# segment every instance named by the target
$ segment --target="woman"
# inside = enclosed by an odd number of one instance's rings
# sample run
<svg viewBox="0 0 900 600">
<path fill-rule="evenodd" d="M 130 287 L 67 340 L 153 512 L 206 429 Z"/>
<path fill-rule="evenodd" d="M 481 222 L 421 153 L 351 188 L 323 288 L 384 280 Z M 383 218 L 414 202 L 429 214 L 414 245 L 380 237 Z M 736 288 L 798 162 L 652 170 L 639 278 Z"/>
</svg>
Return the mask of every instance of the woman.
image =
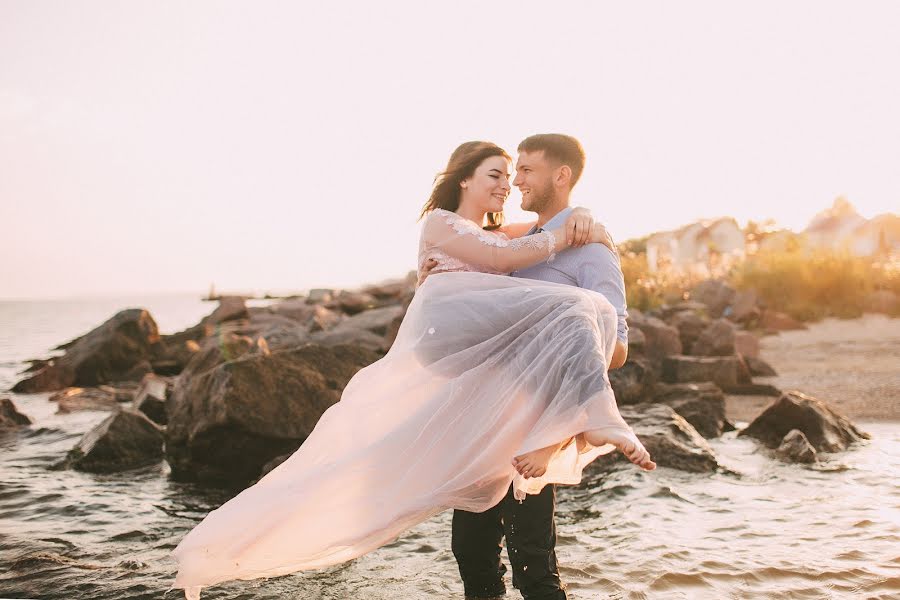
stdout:
<svg viewBox="0 0 900 600">
<path fill-rule="evenodd" d="M 275 576 L 336 564 L 359 556 L 395 539 L 404 530 L 450 507 L 479 513 L 496 504 L 513 484 L 517 497 L 539 492 L 546 483 L 578 483 L 584 465 L 617 445 L 632 460 L 652 469 L 648 455 L 618 413 L 606 373 L 615 339 L 616 314 L 601 295 L 569 286 L 497 276 L 542 261 L 569 245 L 563 230 L 509 239 L 528 230 L 524 226 L 501 228 L 500 212 L 508 191 L 509 156 L 500 148 L 482 141 L 461 145 L 438 180 L 429 202 L 420 245 L 420 265 L 433 258 L 439 265 L 416 292 L 391 351 L 382 359 L 358 372 L 347 385 L 340 401 L 325 412 L 304 444 L 286 462 L 218 509 L 191 531 L 173 552 L 180 565 L 174 586 L 184 588 L 187 599 L 199 598 L 201 587 L 228 580 Z M 528 456 L 543 468 L 517 474 L 511 460 Z M 606 238 L 599 226 L 591 230 L 592 242 Z M 480 228 L 486 217 L 491 231 Z"/>
</svg>

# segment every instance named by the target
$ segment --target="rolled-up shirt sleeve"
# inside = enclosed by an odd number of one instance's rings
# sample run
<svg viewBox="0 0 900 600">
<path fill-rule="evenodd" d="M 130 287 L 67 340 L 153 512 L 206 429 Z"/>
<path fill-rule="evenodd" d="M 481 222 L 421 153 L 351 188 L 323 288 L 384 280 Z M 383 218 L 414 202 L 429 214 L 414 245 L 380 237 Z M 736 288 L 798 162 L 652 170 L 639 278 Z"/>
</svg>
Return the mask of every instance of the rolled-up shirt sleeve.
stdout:
<svg viewBox="0 0 900 600">
<path fill-rule="evenodd" d="M 588 244 L 580 249 L 584 256 L 577 269 L 578 287 L 594 290 L 604 295 L 616 311 L 618 316 L 617 333 L 617 338 L 627 345 L 628 341 L 627 311 L 624 278 L 618 258 L 608 247 L 598 244 Z"/>
</svg>

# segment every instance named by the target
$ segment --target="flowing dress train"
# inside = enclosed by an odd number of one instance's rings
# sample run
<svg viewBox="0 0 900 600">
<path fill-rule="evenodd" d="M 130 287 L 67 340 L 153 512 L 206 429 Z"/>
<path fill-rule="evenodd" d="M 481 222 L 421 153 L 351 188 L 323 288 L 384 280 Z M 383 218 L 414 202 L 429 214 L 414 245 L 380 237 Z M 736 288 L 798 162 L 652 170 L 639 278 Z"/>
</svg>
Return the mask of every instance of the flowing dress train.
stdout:
<svg viewBox="0 0 900 600">
<path fill-rule="evenodd" d="M 276 576 L 343 563 L 392 541 L 405 530 L 448 508 L 484 511 L 502 500 L 512 482 L 517 499 L 538 492 L 548 483 L 578 484 L 584 466 L 613 448 L 570 443 L 554 457 L 542 478 L 523 479 L 510 464 L 514 456 L 570 439 L 587 430 L 609 428 L 634 436 L 619 414 L 606 371 L 616 340 L 616 313 L 608 301 L 598 293 L 565 285 L 507 277 L 494 273 L 489 263 L 461 268 L 463 253 L 456 252 L 441 263 L 451 271 L 432 275 L 418 288 L 392 347 L 385 357 L 358 372 L 347 385 L 339 402 L 327 409 L 302 447 L 261 480 L 209 514 L 173 550 L 179 569 L 174 586 L 185 589 L 187 599 L 198 599 L 202 587 L 229 580 Z M 440 213 L 428 219 L 450 227 L 454 235 L 527 253 L 550 253 L 542 239 L 517 242 L 454 222 L 454 218 Z M 426 221 L 420 256 L 440 256 L 445 247 Z"/>
</svg>

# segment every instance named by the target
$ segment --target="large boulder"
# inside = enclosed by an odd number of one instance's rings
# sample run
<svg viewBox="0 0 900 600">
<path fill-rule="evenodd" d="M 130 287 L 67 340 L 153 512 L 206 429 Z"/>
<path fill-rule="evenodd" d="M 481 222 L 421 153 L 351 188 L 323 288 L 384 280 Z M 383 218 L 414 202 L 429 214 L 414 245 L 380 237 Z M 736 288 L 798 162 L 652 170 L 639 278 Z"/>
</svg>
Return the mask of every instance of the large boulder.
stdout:
<svg viewBox="0 0 900 600">
<path fill-rule="evenodd" d="M 157 326 L 149 312 L 143 309 L 127 309 L 120 312 L 92 331 L 63 346 L 66 354 L 51 360 L 32 375 L 16 384 L 12 391 L 19 393 L 33 393 L 59 390 L 71 386 L 89 387 L 116 381 L 139 381 L 150 368 L 150 359 L 155 353 L 154 347 L 160 340 Z"/>
<path fill-rule="evenodd" d="M 691 300 L 704 304 L 712 317 L 717 318 L 722 316 L 727 308 L 731 305 L 735 297 L 736 293 L 735 289 L 722 281 L 711 279 L 702 282 L 695 286 L 690 292 L 690 296 Z"/>
<path fill-rule="evenodd" d="M 651 396 L 658 377 L 656 370 L 647 358 L 630 354 L 624 365 L 620 368 L 608 371 L 609 379 L 619 405 L 635 404 L 649 400 Z"/>
<path fill-rule="evenodd" d="M 662 371 L 663 380 L 670 383 L 713 382 L 719 387 L 726 390 L 738 384 L 741 367 L 740 359 L 736 356 L 714 357 L 686 356 L 681 355 L 668 357 L 663 360 Z"/>
<path fill-rule="evenodd" d="M 180 377 L 167 403 L 168 423 L 166 438 L 166 454 L 175 478 L 246 483 L 254 479 L 265 464 L 274 458 L 294 451 L 311 432 L 322 413 L 339 399 L 344 386 L 357 371 L 378 359 L 378 354 L 361 348 L 345 346 L 329 347 L 310 344 L 264 354 L 252 352 L 204 371 L 193 371 Z"/>
<path fill-rule="evenodd" d="M 299 346 L 309 341 L 309 335 L 307 327 L 284 315 L 272 313 L 260 313 L 252 316 L 246 326 L 236 329 L 234 333 L 258 340 L 263 338 L 271 349 Z"/>
<path fill-rule="evenodd" d="M 143 380 L 134 397 L 133 408 L 138 411 L 143 413 L 154 422 L 160 425 L 167 425 L 166 400 L 173 386 L 172 378 L 161 377 L 150 373 Z"/>
<path fill-rule="evenodd" d="M 706 441 L 689 422 L 675 412 L 671 407 L 661 404 L 640 404 L 621 407 L 620 412 L 650 453 L 652 458 L 659 466 L 673 468 L 691 472 L 714 472 L 718 467 L 718 462 L 712 449 Z"/>
<path fill-rule="evenodd" d="M 328 304 L 329 308 L 335 308 L 349 315 L 354 315 L 376 307 L 379 302 L 375 296 L 366 292 L 342 291 L 337 297 Z"/>
<path fill-rule="evenodd" d="M 341 322 L 335 329 L 363 329 L 374 333 L 381 336 L 385 335 L 395 318 L 404 314 L 406 310 L 401 306 L 387 306 L 385 307 L 369 310 L 355 315 Z"/>
<path fill-rule="evenodd" d="M 710 323 L 709 318 L 704 316 L 696 311 L 682 311 L 672 315 L 667 322 L 678 330 L 680 339 L 682 344 L 683 352 L 688 353 L 692 353 L 691 349 L 693 345 Z"/>
<path fill-rule="evenodd" d="M 679 331 L 658 318 L 635 314 L 629 318 L 628 323 L 630 329 L 638 329 L 644 334 L 645 338 L 643 353 L 655 361 L 674 354 L 681 354 L 682 348 Z"/>
<path fill-rule="evenodd" d="M 69 453 L 63 465 L 82 471 L 101 473 L 113 472 L 135 468 L 158 462 L 163 456 L 163 434 L 160 428 L 142 413 L 128 410 L 121 410 L 115 412 L 85 434 L 75 447 Z"/>
<path fill-rule="evenodd" d="M 302 324 L 306 324 L 310 321 L 314 314 L 316 305 L 307 303 L 306 298 L 290 298 L 278 302 L 271 305 L 264 310 L 269 313 L 287 317 L 296 321 Z M 251 308 L 251 319 L 255 311 Z"/>
<path fill-rule="evenodd" d="M 847 449 L 851 444 L 870 438 L 868 434 L 857 428 L 848 418 L 820 400 L 797 391 L 788 391 L 751 422 L 740 434 L 756 438 L 770 448 L 777 448 L 788 433 L 795 429 L 800 430 L 817 451 L 834 452 Z"/>
<path fill-rule="evenodd" d="M 200 325 L 207 326 L 215 326 L 228 321 L 250 318 L 244 297 L 235 296 L 224 296 L 219 298 L 219 303 L 217 307 L 212 313 L 201 320 Z"/>
<path fill-rule="evenodd" d="M 23 426 L 31 424 L 31 419 L 18 411 L 13 402 L 8 398 L 0 398 L 0 430 L 17 428 Z"/>
<path fill-rule="evenodd" d="M 783 460 L 787 462 L 812 463 L 817 462 L 817 453 L 807 439 L 803 432 L 797 429 L 793 429 L 785 436 L 776 451 L 776 455 Z"/>
<path fill-rule="evenodd" d="M 714 384 L 706 383 L 660 384 L 655 391 L 653 401 L 668 405 L 684 418 L 705 438 L 712 438 L 720 436 L 723 432 L 734 430 L 733 426 L 726 418 L 726 408 L 725 397 L 721 389 Z"/>
<path fill-rule="evenodd" d="M 368 330 L 364 329 L 345 327 L 340 327 L 327 331 L 322 331 L 315 333 L 311 336 L 310 341 L 317 344 L 325 346 L 336 346 L 345 345 L 363 348 L 381 353 L 385 353 L 389 347 L 387 340 L 387 336 L 378 335 Z"/>
<path fill-rule="evenodd" d="M 71 387 L 53 394 L 48 399 L 57 403 L 57 413 L 68 413 L 85 410 L 92 410 L 109 411 L 118 409 L 118 401 L 115 393 L 108 389 L 98 388 L 91 388 Z"/>
<path fill-rule="evenodd" d="M 761 312 L 759 307 L 760 299 L 758 294 L 755 289 L 739 290 L 733 298 L 730 309 L 726 311 L 728 318 L 735 322 L 749 324 L 755 323 L 759 319 Z"/>
<path fill-rule="evenodd" d="M 758 358 L 760 354 L 760 344 L 758 336 L 752 332 L 741 330 L 734 331 L 734 344 L 736 353 L 746 358 Z"/>
<path fill-rule="evenodd" d="M 703 356 L 730 356 L 736 354 L 735 343 L 735 327 L 731 322 L 725 319 L 717 319 L 710 324 L 700 335 L 692 345 L 690 353 L 694 355 Z"/>
<path fill-rule="evenodd" d="M 743 356 L 744 360 L 751 374 L 751 375 L 764 377 L 769 376 L 775 376 L 778 374 L 771 365 L 762 359 L 753 357 Z"/>
</svg>

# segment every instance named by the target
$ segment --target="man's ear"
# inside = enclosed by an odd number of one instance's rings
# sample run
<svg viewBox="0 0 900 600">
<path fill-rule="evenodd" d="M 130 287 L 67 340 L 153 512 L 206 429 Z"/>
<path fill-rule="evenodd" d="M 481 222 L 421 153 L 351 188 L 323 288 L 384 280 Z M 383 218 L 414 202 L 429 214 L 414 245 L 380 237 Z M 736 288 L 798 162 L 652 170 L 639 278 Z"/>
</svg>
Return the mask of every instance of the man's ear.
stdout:
<svg viewBox="0 0 900 600">
<path fill-rule="evenodd" d="M 556 184 L 561 187 L 568 186 L 571 180 L 572 175 L 572 171 L 570 166 L 563 164 L 557 169 L 555 181 Z"/>
</svg>

